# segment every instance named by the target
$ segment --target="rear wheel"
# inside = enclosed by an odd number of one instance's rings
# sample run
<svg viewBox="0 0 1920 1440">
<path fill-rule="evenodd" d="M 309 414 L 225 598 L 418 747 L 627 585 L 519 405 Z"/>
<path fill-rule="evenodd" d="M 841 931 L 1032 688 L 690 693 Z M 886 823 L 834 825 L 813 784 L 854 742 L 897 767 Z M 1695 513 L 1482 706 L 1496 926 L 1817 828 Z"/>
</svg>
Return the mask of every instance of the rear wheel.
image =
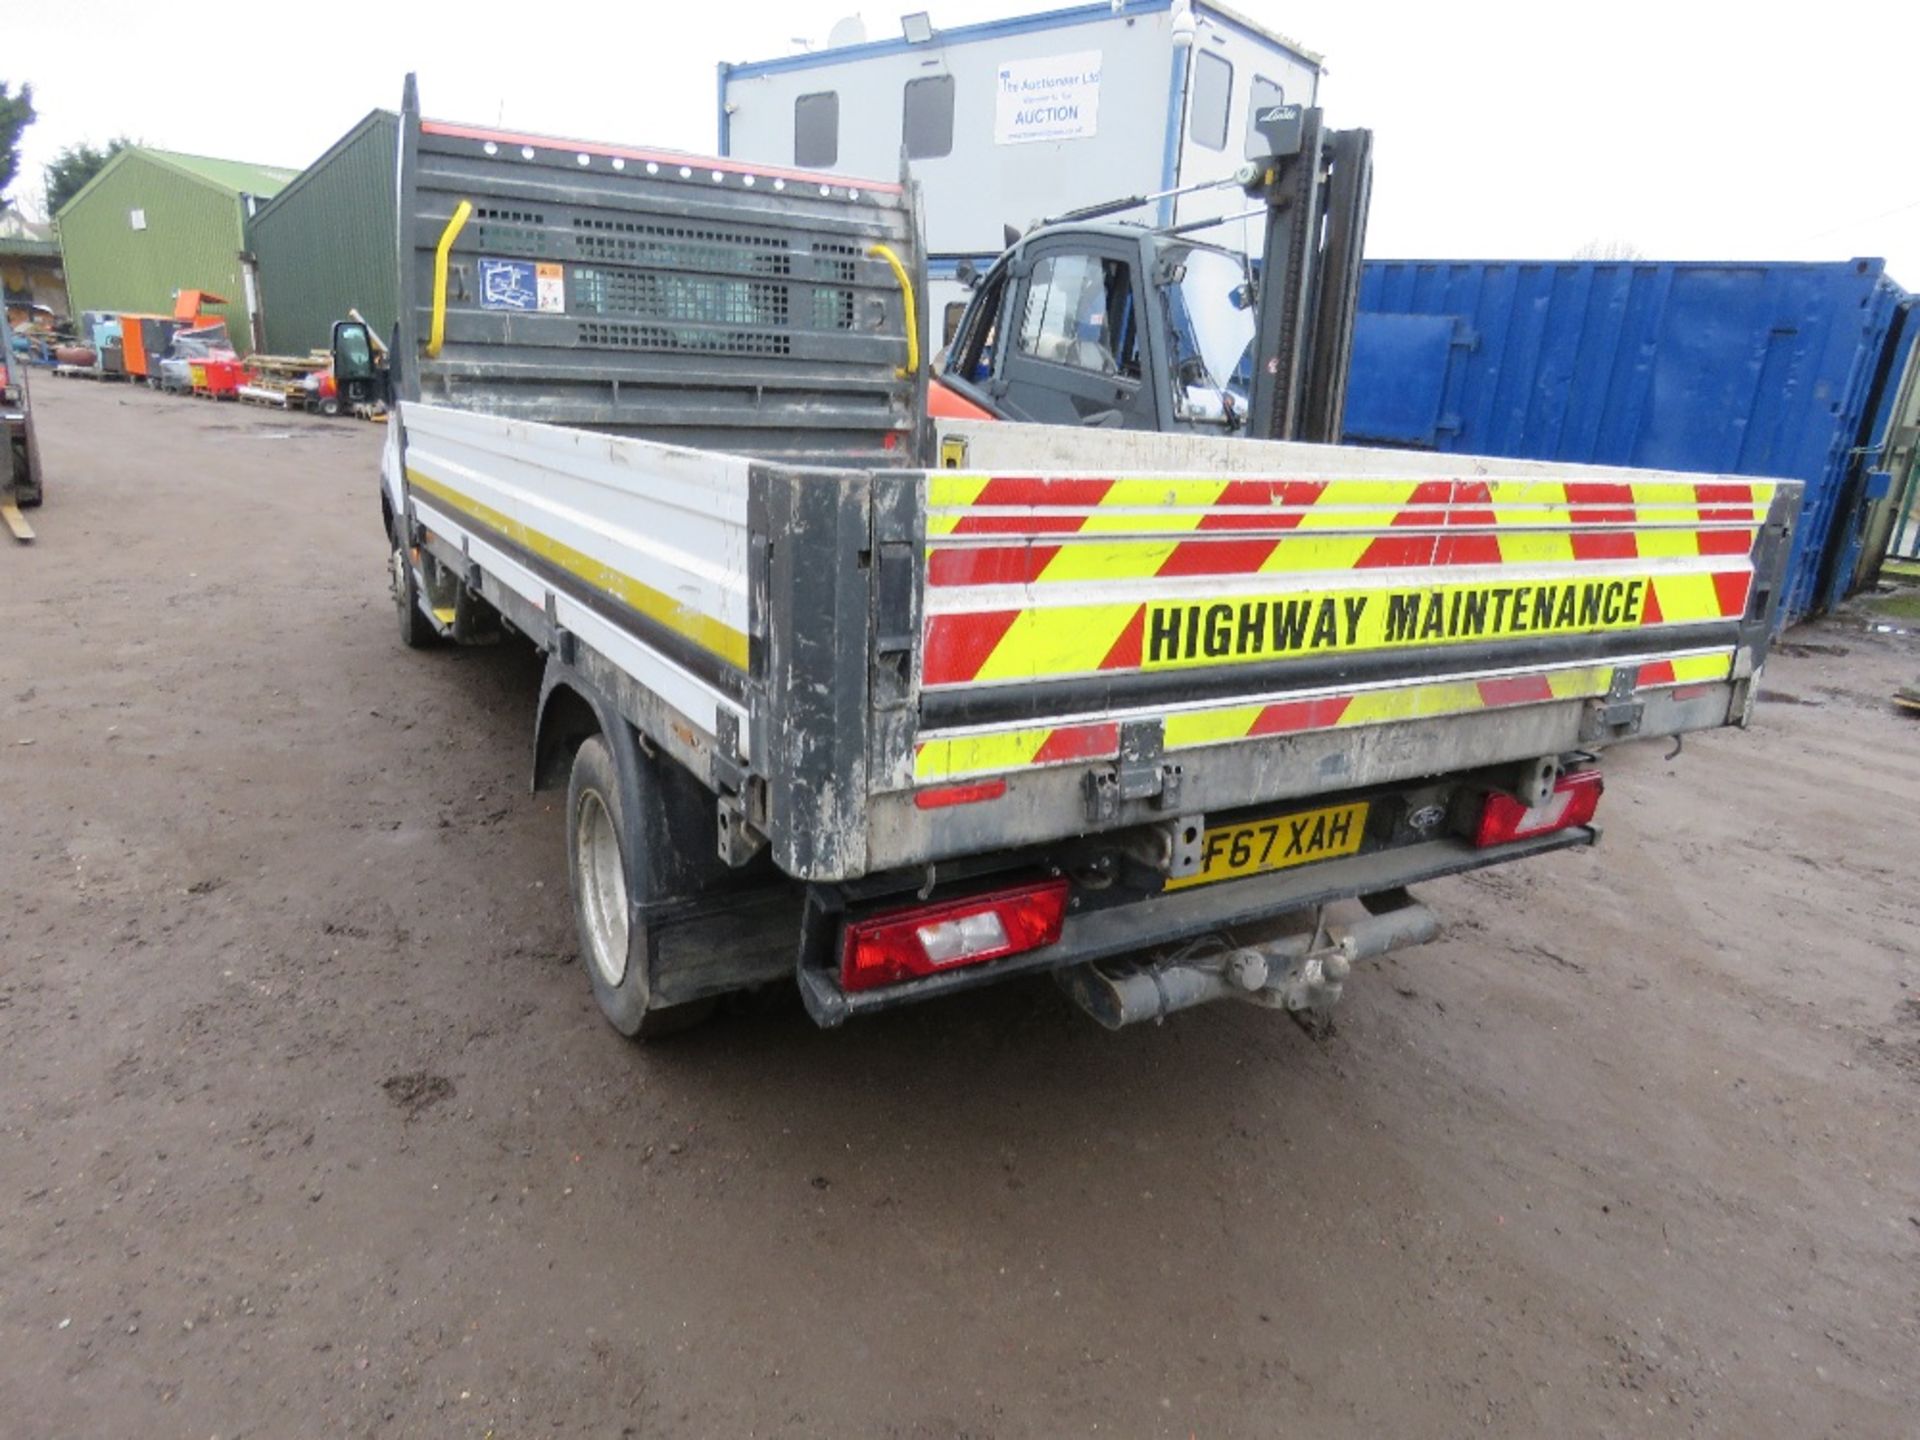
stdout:
<svg viewBox="0 0 1920 1440">
<path fill-rule="evenodd" d="M 582 742 L 572 762 L 568 790 L 568 836 L 569 874 L 581 955 L 596 1001 L 609 1022 L 625 1036 L 651 1040 L 698 1023 L 712 1013 L 715 1002 L 708 1000 L 667 1007 L 653 1006 L 650 991 L 650 954 L 646 926 L 634 924 L 635 909 L 661 897 L 635 894 L 630 885 L 654 872 L 647 856 L 630 854 L 630 847 L 644 842 L 626 821 L 614 761 L 604 740 L 596 735 Z"/>
</svg>

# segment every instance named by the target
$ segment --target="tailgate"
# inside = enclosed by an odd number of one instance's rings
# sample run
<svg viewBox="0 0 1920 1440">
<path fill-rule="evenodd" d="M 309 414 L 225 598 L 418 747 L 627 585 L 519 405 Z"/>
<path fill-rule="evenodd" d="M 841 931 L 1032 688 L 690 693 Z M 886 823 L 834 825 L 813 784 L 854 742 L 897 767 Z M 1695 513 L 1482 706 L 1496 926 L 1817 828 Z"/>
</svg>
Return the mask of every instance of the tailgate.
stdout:
<svg viewBox="0 0 1920 1440">
<path fill-rule="evenodd" d="M 1668 733 L 1742 721 L 1746 681 L 1762 656 L 1797 485 L 1773 482 L 1506 463 L 1511 474 L 1436 474 L 1430 457 L 1217 442 L 1251 453 L 1283 449 L 1301 461 L 1282 472 L 1234 474 L 1023 472 L 1006 465 L 926 474 L 917 734 L 889 777 L 920 813 L 941 812 L 945 839 L 897 806 L 878 851 L 945 848 L 958 834 L 1026 839 L 1131 821 L 1532 757 L 1639 733 Z M 972 793 L 965 820 L 946 799 Z M 1502 464 L 1445 457 L 1457 470 Z"/>
</svg>

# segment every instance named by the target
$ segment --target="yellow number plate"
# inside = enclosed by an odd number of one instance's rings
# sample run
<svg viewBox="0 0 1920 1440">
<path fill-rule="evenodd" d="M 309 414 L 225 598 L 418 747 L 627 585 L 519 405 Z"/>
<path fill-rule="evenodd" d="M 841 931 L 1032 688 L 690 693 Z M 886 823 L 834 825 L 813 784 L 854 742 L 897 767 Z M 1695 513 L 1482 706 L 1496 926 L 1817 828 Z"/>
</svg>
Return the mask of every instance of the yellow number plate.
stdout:
<svg viewBox="0 0 1920 1440">
<path fill-rule="evenodd" d="M 1361 843 L 1369 807 L 1366 801 L 1207 829 L 1202 838 L 1202 867 L 1192 875 L 1168 879 L 1165 888 L 1170 891 L 1228 879 L 1269 872 L 1356 853 Z"/>
</svg>

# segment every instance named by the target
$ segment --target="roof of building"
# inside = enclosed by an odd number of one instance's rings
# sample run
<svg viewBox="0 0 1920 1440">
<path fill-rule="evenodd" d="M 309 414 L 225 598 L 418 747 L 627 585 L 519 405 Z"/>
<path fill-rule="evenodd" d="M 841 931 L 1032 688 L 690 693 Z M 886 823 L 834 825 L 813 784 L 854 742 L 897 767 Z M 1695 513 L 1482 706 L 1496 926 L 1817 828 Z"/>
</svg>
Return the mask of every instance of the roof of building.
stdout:
<svg viewBox="0 0 1920 1440">
<path fill-rule="evenodd" d="M 0 255 L 19 257 L 49 256 L 57 258 L 59 254 L 58 241 L 53 237 L 51 224 L 29 220 L 17 207 L 8 206 L 0 209 Z"/>
<path fill-rule="evenodd" d="M 245 193 L 264 199 L 272 196 L 299 174 L 298 170 L 164 150 L 135 144 L 120 150 L 78 191 L 66 201 L 58 213 L 64 216 L 106 176 L 118 168 L 128 157 L 137 156 L 235 196 Z"/>
<path fill-rule="evenodd" d="M 247 193 L 264 198 L 274 195 L 299 174 L 298 170 L 219 158 L 193 155 L 141 146 L 135 148 L 155 159 L 236 194 Z"/>
</svg>

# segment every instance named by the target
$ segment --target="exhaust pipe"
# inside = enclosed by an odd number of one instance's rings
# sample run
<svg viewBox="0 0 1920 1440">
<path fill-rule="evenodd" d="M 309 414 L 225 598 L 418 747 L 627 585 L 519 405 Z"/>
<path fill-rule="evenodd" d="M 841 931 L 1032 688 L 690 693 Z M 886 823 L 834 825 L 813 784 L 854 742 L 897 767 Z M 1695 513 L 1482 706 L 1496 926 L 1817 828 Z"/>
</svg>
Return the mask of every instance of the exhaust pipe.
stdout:
<svg viewBox="0 0 1920 1440">
<path fill-rule="evenodd" d="M 1079 1007 L 1110 1031 L 1146 1021 L 1159 1022 L 1172 1013 L 1219 1000 L 1236 999 L 1292 1012 L 1324 1012 L 1337 1002 L 1353 962 L 1433 940 L 1441 929 L 1437 914 L 1422 903 L 1413 902 L 1350 922 L 1325 926 L 1314 933 L 1287 936 L 1263 946 L 1233 949 L 1202 962 L 1127 964 L 1109 970 L 1098 964 L 1081 965 L 1059 973 L 1059 981 Z"/>
</svg>

